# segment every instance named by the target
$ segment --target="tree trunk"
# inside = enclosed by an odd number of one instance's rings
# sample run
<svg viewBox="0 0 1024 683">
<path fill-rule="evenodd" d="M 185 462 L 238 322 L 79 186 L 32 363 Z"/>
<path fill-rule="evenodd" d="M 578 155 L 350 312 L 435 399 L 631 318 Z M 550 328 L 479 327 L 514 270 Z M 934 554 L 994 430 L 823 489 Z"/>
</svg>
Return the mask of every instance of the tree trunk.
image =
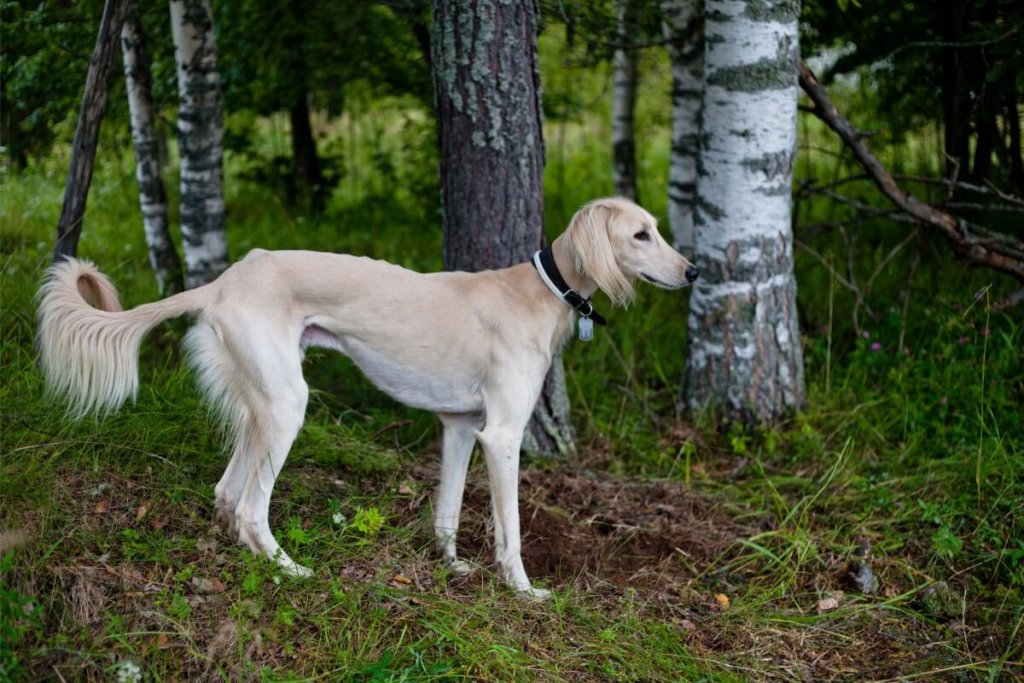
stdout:
<svg viewBox="0 0 1024 683">
<path fill-rule="evenodd" d="M 480 3 L 470 6 L 458 0 L 434 0 L 431 57 L 441 163 L 441 186 L 444 214 L 444 260 L 447 270 L 475 271 L 504 267 L 527 261 L 543 242 L 543 206 L 542 175 L 544 159 L 536 43 L 537 17 L 534 0 L 515 0 L 503 3 Z M 575 452 L 575 438 L 570 421 L 560 357 L 556 357 L 529 429 L 526 448 L 540 453 L 570 455 Z"/>
<path fill-rule="evenodd" d="M 124 16 L 124 3 L 120 0 L 106 0 L 94 50 L 90 61 L 72 148 L 72 154 L 57 231 L 57 236 L 53 257 L 55 262 L 66 256 L 76 256 L 94 164 L 100 126 L 105 108 L 110 79 Z"/>
<path fill-rule="evenodd" d="M 159 140 L 156 131 L 149 65 L 141 25 L 135 0 L 127 0 L 127 8 L 121 34 L 121 43 L 130 115 L 131 134 L 136 158 L 136 176 L 139 187 L 139 199 L 150 262 L 156 276 L 161 297 L 182 291 L 184 287 L 181 263 L 169 232 L 167 198 L 161 174 Z"/>
<path fill-rule="evenodd" d="M 637 81 L 637 50 L 626 47 L 635 33 L 634 0 L 616 0 L 617 24 L 616 47 L 613 54 L 612 103 L 613 187 L 616 195 L 638 201 L 634 121 Z"/>
<path fill-rule="evenodd" d="M 1018 109 L 1016 88 L 1011 87 L 1008 92 L 1005 118 L 1008 129 L 1008 153 L 1010 160 L 1010 170 L 1011 186 L 1016 193 L 1024 193 L 1024 154 L 1022 154 L 1022 141 L 1019 109 Z"/>
<path fill-rule="evenodd" d="M 289 0 L 289 24 L 300 29 L 289 33 L 282 65 L 289 75 L 292 85 L 289 89 L 292 99 L 289 109 L 292 156 L 292 176 L 293 186 L 288 193 L 290 202 L 299 203 L 306 209 L 318 214 L 324 211 L 328 192 L 324 184 L 321 160 L 319 156 L 311 122 L 309 103 L 308 28 L 310 20 L 308 3 L 304 0 Z"/>
<path fill-rule="evenodd" d="M 662 0 L 662 9 L 665 19 L 664 26 L 671 66 L 672 82 L 672 124 L 668 198 L 668 218 L 675 247 L 690 258 L 693 254 L 695 239 L 693 213 L 695 200 L 703 70 L 702 5 L 701 0 Z"/>
<path fill-rule="evenodd" d="M 948 10 L 940 14 L 939 32 L 950 47 L 942 50 L 942 88 L 944 146 L 946 177 L 953 180 L 962 180 L 968 176 L 970 157 L 970 119 L 972 106 L 971 93 L 973 86 L 970 82 L 968 50 L 962 47 L 970 18 L 970 4 L 958 1 L 950 4 Z"/>
<path fill-rule="evenodd" d="M 791 189 L 796 140 L 798 32 L 799 3 L 788 0 L 748 3 L 707 0 L 705 27 L 705 80 L 700 164 L 698 172 L 696 220 L 696 264 L 702 273 L 691 294 L 689 322 L 689 350 L 684 399 L 691 411 L 717 405 L 720 416 L 752 422 L 770 422 L 804 403 L 803 365 L 797 319 L 791 224 Z"/>
<path fill-rule="evenodd" d="M 307 92 L 303 89 L 290 110 L 290 124 L 295 179 L 299 195 L 307 197 L 313 212 L 322 213 L 325 207 L 326 196 L 321 167 L 311 123 Z"/>
<path fill-rule="evenodd" d="M 223 113 L 212 17 L 209 0 L 169 0 L 179 91 L 180 209 L 186 272 L 186 287 L 191 288 L 213 281 L 228 265 L 223 188 Z"/>
</svg>

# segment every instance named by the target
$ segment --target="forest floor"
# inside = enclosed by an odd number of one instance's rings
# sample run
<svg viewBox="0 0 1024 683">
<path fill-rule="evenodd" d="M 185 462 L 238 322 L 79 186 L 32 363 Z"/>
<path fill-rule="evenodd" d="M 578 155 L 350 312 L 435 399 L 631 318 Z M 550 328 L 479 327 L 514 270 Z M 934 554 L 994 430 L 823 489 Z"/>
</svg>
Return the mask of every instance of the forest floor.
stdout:
<svg viewBox="0 0 1024 683">
<path fill-rule="evenodd" d="M 775 516 L 739 503 L 729 490 L 763 486 L 765 474 L 749 460 L 724 452 L 704 458 L 692 482 L 618 476 L 601 470 L 602 453 L 589 453 L 580 466 L 525 467 L 520 490 L 526 568 L 535 581 L 556 591 L 550 603 L 531 603 L 515 596 L 493 575 L 488 493 L 482 463 L 473 465 L 467 488 L 459 549 L 478 569 L 466 577 L 448 575 L 435 557 L 428 520 L 429 498 L 437 479 L 436 446 L 414 455 L 370 445 L 379 460 L 364 467 L 325 464 L 303 455 L 327 445 L 330 426 L 300 445 L 276 487 L 271 524 L 287 549 L 317 571 L 308 581 L 283 577 L 267 562 L 256 559 L 211 523 L 210 486 L 222 462 L 218 456 L 196 459 L 105 440 L 99 424 L 75 436 L 54 434 L 4 451 L 4 484 L 38 490 L 4 490 L 4 616 L 16 620 L 20 643 L 4 656 L 26 680 L 109 680 L 139 665 L 147 680 L 616 680 L 1012 680 L 1019 677 L 1019 608 L 1003 605 L 1004 619 L 991 619 L 995 605 L 976 602 L 978 577 L 968 570 L 945 581 L 927 579 L 928 543 L 909 543 L 880 555 L 818 553 L 835 520 L 828 516 L 794 525 L 793 533 L 804 536 L 805 561 L 749 540 L 780 529 Z M 861 560 L 876 577 L 869 595 L 854 580 Z M 49 471 L 33 483 L 40 466 L 21 468 L 17 457 L 44 456 Z M 352 449 L 348 434 L 340 431 L 335 447 Z M 69 447 L 90 457 L 67 458 Z"/>
</svg>

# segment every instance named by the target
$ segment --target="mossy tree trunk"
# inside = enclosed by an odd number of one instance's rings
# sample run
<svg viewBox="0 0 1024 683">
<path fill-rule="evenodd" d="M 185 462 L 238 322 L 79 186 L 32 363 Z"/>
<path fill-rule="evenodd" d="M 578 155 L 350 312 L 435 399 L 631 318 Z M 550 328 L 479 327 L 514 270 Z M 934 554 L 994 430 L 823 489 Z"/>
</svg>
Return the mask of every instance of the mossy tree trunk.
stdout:
<svg viewBox="0 0 1024 683">
<path fill-rule="evenodd" d="M 693 254 L 695 241 L 693 212 L 695 199 L 703 69 L 702 11 L 704 6 L 701 0 L 662 0 L 661 7 L 664 17 L 664 30 L 670 59 L 672 82 L 672 120 L 668 194 L 668 218 L 674 245 L 690 258 Z"/>
<path fill-rule="evenodd" d="M 216 54 L 213 20 L 209 0 L 170 0 L 170 10 L 179 89 L 180 210 L 186 273 L 186 287 L 191 288 L 213 281 L 228 265 L 223 188 L 223 108 Z"/>
<path fill-rule="evenodd" d="M 697 188 L 695 262 L 701 273 L 690 299 L 689 348 L 684 400 L 693 411 L 716 405 L 720 415 L 750 422 L 770 422 L 804 403 L 803 363 L 797 317 L 791 227 L 791 189 L 796 143 L 798 35 L 799 0 L 743 1 L 706 0 L 703 118 Z"/>
<path fill-rule="evenodd" d="M 542 181 L 544 150 L 541 122 L 540 83 L 536 49 L 537 9 L 534 0 L 472 3 L 465 0 L 434 0 L 431 42 L 431 57 L 441 163 L 441 187 L 444 215 L 444 266 L 449 270 L 475 271 L 505 267 L 527 261 L 543 243 L 543 202 Z M 560 357 L 556 357 L 524 445 L 525 450 L 544 454 L 569 456 L 575 453 L 575 436 L 569 419 L 568 402 Z"/>
<path fill-rule="evenodd" d="M 136 176 L 139 187 L 139 199 L 150 262 L 156 276 L 160 293 L 165 296 L 182 291 L 184 287 L 181 262 L 169 232 L 167 197 L 161 173 L 162 169 L 151 86 L 151 75 L 136 0 L 127 0 L 127 8 L 121 32 L 121 45 L 129 106 L 131 133 L 136 160 Z"/>
</svg>

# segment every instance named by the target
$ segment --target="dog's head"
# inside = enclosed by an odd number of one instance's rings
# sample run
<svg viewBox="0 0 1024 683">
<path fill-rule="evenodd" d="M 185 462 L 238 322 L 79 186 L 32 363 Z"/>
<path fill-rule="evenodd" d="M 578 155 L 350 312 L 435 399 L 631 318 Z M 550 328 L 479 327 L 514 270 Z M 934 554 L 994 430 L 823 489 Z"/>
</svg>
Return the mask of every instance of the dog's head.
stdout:
<svg viewBox="0 0 1024 683">
<path fill-rule="evenodd" d="M 568 231 L 569 241 L 574 251 L 576 268 L 579 275 L 589 277 L 618 305 L 628 305 L 634 295 L 634 280 L 642 280 L 664 289 L 677 289 L 695 281 L 700 274 L 692 263 L 670 246 L 658 232 L 656 219 L 648 212 L 630 200 L 622 198 L 606 198 L 593 201 L 581 208 L 572 219 Z"/>
</svg>

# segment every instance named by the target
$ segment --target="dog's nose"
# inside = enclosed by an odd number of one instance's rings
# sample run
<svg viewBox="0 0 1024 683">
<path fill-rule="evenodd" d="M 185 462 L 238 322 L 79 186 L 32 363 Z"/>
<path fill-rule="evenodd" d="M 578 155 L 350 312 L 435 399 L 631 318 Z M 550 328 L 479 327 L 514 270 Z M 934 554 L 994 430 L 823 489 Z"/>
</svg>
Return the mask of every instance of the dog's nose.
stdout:
<svg viewBox="0 0 1024 683">
<path fill-rule="evenodd" d="M 691 283 L 699 278 L 700 272 L 696 267 L 691 266 L 685 270 L 685 275 L 687 282 Z"/>
</svg>

